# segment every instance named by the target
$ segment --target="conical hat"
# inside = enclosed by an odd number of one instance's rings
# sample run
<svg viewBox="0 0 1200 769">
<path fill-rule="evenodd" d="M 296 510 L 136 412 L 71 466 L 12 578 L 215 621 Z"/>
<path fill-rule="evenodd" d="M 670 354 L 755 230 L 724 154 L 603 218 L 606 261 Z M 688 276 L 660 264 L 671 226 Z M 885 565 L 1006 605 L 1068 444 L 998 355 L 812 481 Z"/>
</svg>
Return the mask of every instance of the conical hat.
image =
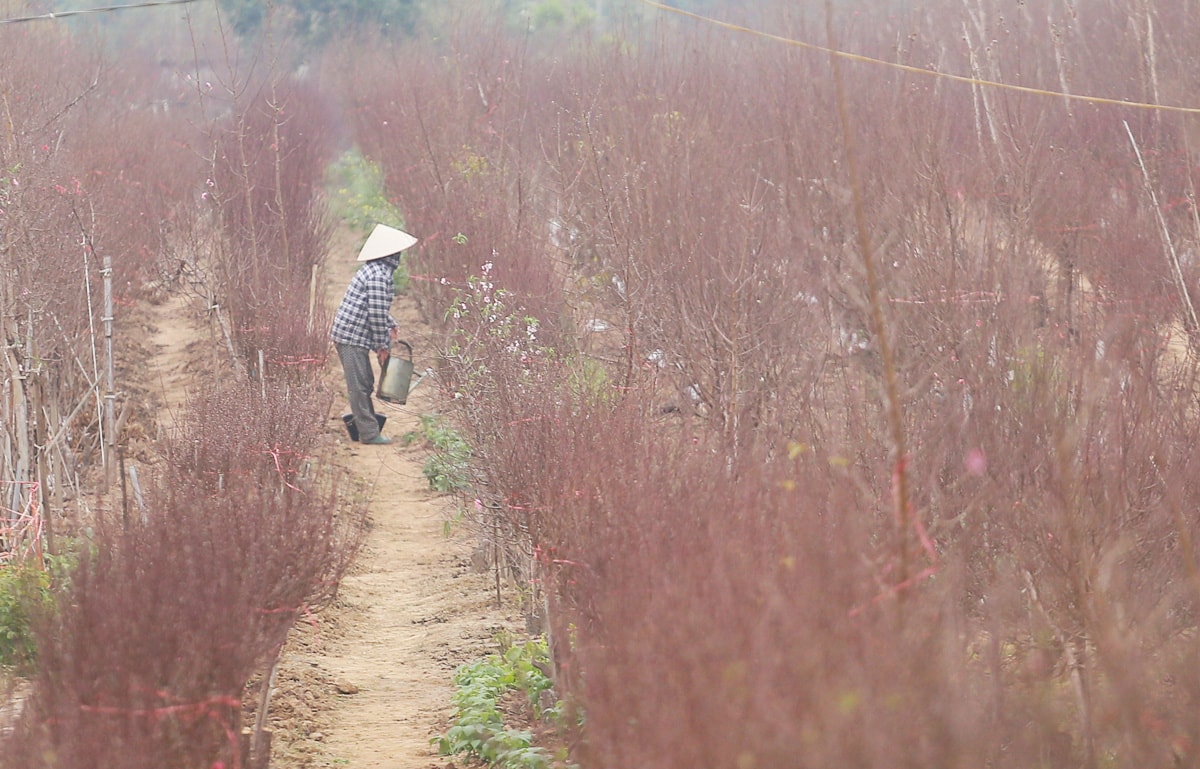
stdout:
<svg viewBox="0 0 1200 769">
<path fill-rule="evenodd" d="M 417 238 L 400 230 L 381 224 L 377 224 L 364 244 L 357 258 L 361 262 L 382 258 L 406 250 L 418 242 Z"/>
</svg>

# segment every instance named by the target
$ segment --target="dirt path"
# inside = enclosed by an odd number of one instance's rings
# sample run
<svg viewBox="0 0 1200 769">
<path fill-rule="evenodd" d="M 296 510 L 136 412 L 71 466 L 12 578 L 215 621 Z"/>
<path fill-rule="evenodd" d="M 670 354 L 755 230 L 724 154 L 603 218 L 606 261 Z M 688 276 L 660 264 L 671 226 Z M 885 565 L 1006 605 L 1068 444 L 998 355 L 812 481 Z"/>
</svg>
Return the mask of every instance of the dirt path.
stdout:
<svg viewBox="0 0 1200 769">
<path fill-rule="evenodd" d="M 388 447 L 343 447 L 347 466 L 374 483 L 371 532 L 357 569 L 343 582 L 344 631 L 324 654 L 297 657 L 327 671 L 342 694 L 337 698 L 330 731 L 323 737 L 327 754 L 344 766 L 396 769 L 437 765 L 429 740 L 444 727 L 449 710 L 452 671 L 457 665 L 491 651 L 493 635 L 509 621 L 497 611 L 485 578 L 469 571 L 469 544 L 461 537 L 446 538 L 444 531 L 448 513 L 446 499 L 431 496 L 421 470 L 424 457 L 419 450 Z M 417 415 L 428 395 L 418 398 L 414 392 L 413 408 L 386 409 L 389 419 L 385 432 L 395 437 L 416 426 Z"/>
<path fill-rule="evenodd" d="M 444 728 L 450 711 L 451 676 L 456 666 L 494 650 L 495 632 L 511 625 L 513 619 L 498 608 L 487 577 L 469 569 L 472 544 L 464 533 L 449 526 L 454 506 L 449 498 L 432 494 L 422 471 L 426 455 L 421 447 L 404 447 L 399 438 L 419 428 L 419 416 L 434 411 L 435 380 L 430 376 L 415 387 L 405 406 L 377 403 L 376 408 L 389 418 L 384 432 L 397 441 L 389 446 L 366 446 L 345 440 L 340 417 L 349 410 L 343 393 L 336 401 L 330 422 L 339 437 L 338 460 L 373 486 L 371 509 L 372 528 L 357 568 L 345 581 L 340 595 L 347 609 L 344 633 L 321 657 L 306 661 L 326 669 L 343 692 L 336 701 L 331 727 L 324 739 L 327 754 L 341 765 L 366 769 L 406 769 L 440 764 L 429 740 Z M 358 264 L 352 260 L 360 244 L 345 236 L 336 241 L 329 263 L 329 307 L 335 307 Z M 431 346 L 423 341 L 427 333 L 411 300 L 400 296 L 392 309 L 405 338 L 413 344 L 417 372 L 427 368 Z M 333 358 L 334 378 L 340 378 L 340 369 Z"/>
<path fill-rule="evenodd" d="M 174 423 L 174 416 L 187 401 L 190 388 L 194 386 L 191 361 L 195 354 L 198 341 L 207 337 L 200 320 L 196 315 L 195 300 L 182 292 L 151 308 L 150 369 L 149 389 L 160 399 L 160 426 L 169 427 Z"/>
<path fill-rule="evenodd" d="M 340 417 L 348 411 L 337 358 L 331 352 L 329 374 L 337 395 L 327 425 L 335 462 L 349 469 L 370 491 L 370 528 L 364 550 L 340 589 L 337 602 L 296 627 L 281 660 L 270 710 L 270 724 L 275 736 L 271 765 L 276 769 L 335 766 L 356 769 L 421 769 L 452 765 L 438 756 L 430 743 L 448 724 L 453 671 L 458 665 L 494 651 L 496 632 L 514 628 L 514 611 L 498 608 L 491 577 L 471 570 L 472 538 L 451 524 L 454 500 L 431 493 L 422 471 L 426 456 L 420 442 L 406 447 L 401 437 L 418 428 L 420 415 L 433 411 L 434 377 L 418 384 L 405 406 L 376 405 L 389 418 L 384 433 L 397 440 L 390 446 L 366 446 L 348 441 Z M 186 402 L 190 367 L 198 364 L 188 345 L 210 333 L 185 299 L 174 299 L 153 308 L 151 344 L 155 351 L 154 388 L 170 413 Z M 334 308 L 358 264 L 353 259 L 360 244 L 355 236 L 340 232 L 330 252 L 328 303 Z M 431 348 L 413 301 L 401 296 L 392 309 L 406 339 L 414 345 L 417 372 L 425 370 Z"/>
</svg>

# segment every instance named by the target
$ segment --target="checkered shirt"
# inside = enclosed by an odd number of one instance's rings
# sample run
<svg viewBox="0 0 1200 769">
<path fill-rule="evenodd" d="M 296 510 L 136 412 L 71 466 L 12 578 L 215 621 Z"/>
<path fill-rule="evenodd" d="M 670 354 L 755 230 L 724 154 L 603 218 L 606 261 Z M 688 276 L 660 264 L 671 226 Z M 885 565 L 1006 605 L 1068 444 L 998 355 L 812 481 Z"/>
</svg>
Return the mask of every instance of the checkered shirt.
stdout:
<svg viewBox="0 0 1200 769">
<path fill-rule="evenodd" d="M 350 283 L 333 321 L 331 332 L 332 342 L 363 347 L 373 350 L 388 348 L 390 344 L 389 330 L 398 324 L 390 315 L 390 309 L 394 294 L 393 275 L 400 263 L 400 254 L 392 255 L 366 262 L 359 269 Z"/>
</svg>

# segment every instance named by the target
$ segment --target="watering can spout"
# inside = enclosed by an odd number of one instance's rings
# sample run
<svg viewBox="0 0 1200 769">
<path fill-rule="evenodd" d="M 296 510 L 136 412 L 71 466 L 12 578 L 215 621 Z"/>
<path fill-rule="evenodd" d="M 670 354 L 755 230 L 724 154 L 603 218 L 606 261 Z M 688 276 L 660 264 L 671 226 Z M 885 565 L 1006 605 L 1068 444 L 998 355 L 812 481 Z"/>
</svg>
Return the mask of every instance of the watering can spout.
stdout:
<svg viewBox="0 0 1200 769">
<path fill-rule="evenodd" d="M 384 401 L 401 405 L 406 403 L 414 368 L 411 345 L 407 341 L 398 340 L 393 347 L 403 347 L 408 357 L 399 357 L 395 348 L 385 362 L 377 391 L 377 396 Z"/>
</svg>

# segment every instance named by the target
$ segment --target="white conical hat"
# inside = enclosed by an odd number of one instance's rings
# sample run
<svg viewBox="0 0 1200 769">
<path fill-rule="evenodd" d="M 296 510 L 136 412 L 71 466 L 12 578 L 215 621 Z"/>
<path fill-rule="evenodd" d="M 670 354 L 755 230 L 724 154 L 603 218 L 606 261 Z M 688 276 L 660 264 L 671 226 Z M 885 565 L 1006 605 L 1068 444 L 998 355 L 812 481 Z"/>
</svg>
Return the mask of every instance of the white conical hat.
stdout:
<svg viewBox="0 0 1200 769">
<path fill-rule="evenodd" d="M 359 253 L 357 261 L 368 261 L 381 258 L 404 251 L 418 242 L 417 238 L 400 230 L 381 224 L 377 224 L 364 244 Z"/>
</svg>

